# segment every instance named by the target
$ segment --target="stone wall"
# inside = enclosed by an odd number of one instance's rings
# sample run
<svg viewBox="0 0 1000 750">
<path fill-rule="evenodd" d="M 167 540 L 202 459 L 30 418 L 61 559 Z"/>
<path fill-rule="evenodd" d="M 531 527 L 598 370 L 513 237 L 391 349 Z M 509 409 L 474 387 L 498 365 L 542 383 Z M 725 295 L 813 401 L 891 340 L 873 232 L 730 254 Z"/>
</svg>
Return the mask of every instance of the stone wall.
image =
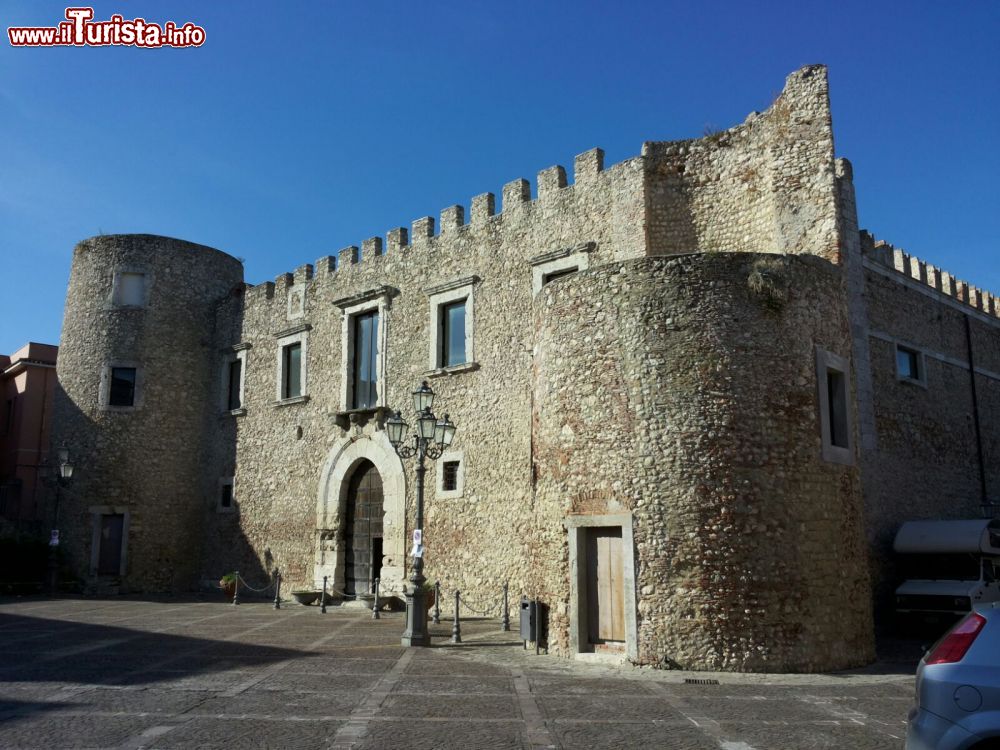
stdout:
<svg viewBox="0 0 1000 750">
<path fill-rule="evenodd" d="M 908 520 L 982 517 L 983 485 L 978 453 L 981 439 L 985 468 L 986 500 L 996 505 L 984 512 L 995 515 L 1000 509 L 1000 378 L 1000 304 L 994 295 L 980 291 L 938 269 L 862 232 L 862 244 L 868 325 L 867 336 L 873 371 L 872 405 L 874 420 L 863 469 L 871 560 L 878 609 L 887 615 L 891 610 L 890 592 L 898 584 L 891 544 L 900 525 Z M 898 379 L 896 358 L 897 344 L 920 352 L 924 368 L 923 383 Z M 972 382 L 969 370 L 970 344 L 976 369 L 975 382 L 981 438 L 977 438 Z M 972 342 L 967 337 L 967 319 Z"/>
<path fill-rule="evenodd" d="M 827 463 L 821 459 L 815 347 L 850 356 L 850 343 L 841 271 L 816 257 L 708 254 L 610 264 L 544 288 L 536 308 L 535 457 L 540 528 L 556 529 L 566 516 L 632 512 L 637 560 L 639 662 L 689 668 L 768 671 L 826 670 L 864 663 L 873 658 L 858 467 Z M 546 596 L 559 604 L 552 622 L 565 648 L 568 572 L 565 554 L 541 556 L 548 572 Z"/>
<path fill-rule="evenodd" d="M 205 456 L 208 448 L 204 422 L 217 374 L 210 324 L 216 304 L 242 285 L 242 267 L 238 260 L 211 248 L 167 238 L 144 235 L 114 235 L 91 238 L 75 247 L 57 365 L 58 383 L 53 416 L 53 445 L 68 444 L 76 468 L 72 483 L 62 495 L 61 518 L 64 525 L 64 547 L 81 579 L 90 576 L 94 508 L 128 515 L 127 570 L 121 585 L 129 590 L 165 590 L 188 587 L 200 565 L 201 541 L 198 531 L 205 494 Z M 104 409 L 99 401 L 105 367 L 133 362 L 140 369 L 139 406 L 128 410 Z M 124 270 L 146 273 L 148 296 L 144 306 L 118 306 L 111 301 L 116 272 Z"/>
<path fill-rule="evenodd" d="M 642 155 L 646 158 L 648 200 L 649 254 L 656 255 L 708 251 L 814 254 L 839 263 L 833 140 L 826 67 L 810 65 L 791 74 L 781 95 L 764 113 L 752 113 L 743 124 L 696 140 L 644 144 Z"/>
</svg>

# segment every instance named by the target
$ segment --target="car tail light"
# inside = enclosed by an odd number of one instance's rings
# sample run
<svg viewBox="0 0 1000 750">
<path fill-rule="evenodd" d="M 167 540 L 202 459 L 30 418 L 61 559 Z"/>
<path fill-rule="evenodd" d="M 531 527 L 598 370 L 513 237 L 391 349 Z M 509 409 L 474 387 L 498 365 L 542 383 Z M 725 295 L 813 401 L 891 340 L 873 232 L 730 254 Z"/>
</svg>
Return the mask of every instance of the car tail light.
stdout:
<svg viewBox="0 0 1000 750">
<path fill-rule="evenodd" d="M 925 665 L 953 663 L 958 662 L 963 658 L 985 624 L 986 620 L 983 616 L 973 613 L 963 620 L 940 641 L 925 660 Z"/>
</svg>

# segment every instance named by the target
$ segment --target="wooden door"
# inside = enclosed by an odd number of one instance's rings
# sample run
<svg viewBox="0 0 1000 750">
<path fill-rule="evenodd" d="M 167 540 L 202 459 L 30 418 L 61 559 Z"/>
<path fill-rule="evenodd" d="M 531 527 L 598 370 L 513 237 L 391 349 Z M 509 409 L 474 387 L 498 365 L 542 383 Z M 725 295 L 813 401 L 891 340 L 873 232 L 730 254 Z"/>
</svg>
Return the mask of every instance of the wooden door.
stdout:
<svg viewBox="0 0 1000 750">
<path fill-rule="evenodd" d="M 124 515 L 120 514 L 101 515 L 101 528 L 99 540 L 98 563 L 98 575 L 120 576 L 121 568 L 122 540 L 124 522 Z"/>
<path fill-rule="evenodd" d="M 345 593 L 350 595 L 371 593 L 373 581 L 381 567 L 381 542 L 383 531 L 383 489 L 380 475 L 372 463 L 364 461 L 357 467 L 349 485 L 345 523 Z"/>
<path fill-rule="evenodd" d="M 588 639 L 591 644 L 614 643 L 623 643 L 625 639 L 624 612 L 624 572 L 621 527 L 589 528 L 587 538 L 587 591 Z"/>
</svg>

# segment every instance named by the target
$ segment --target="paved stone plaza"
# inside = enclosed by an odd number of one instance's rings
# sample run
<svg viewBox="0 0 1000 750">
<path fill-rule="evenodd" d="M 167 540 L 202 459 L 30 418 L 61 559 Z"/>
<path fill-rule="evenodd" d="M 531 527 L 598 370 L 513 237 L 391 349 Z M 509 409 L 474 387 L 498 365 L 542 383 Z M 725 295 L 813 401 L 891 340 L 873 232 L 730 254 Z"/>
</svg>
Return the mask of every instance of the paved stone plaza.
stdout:
<svg viewBox="0 0 1000 750">
<path fill-rule="evenodd" d="M 461 645 L 450 645 L 451 622 L 432 627 L 436 646 L 425 650 L 399 647 L 403 615 L 393 612 L 374 622 L 366 612 L 285 604 L 279 612 L 262 601 L 233 606 L 210 599 L 143 599 L 125 597 L 110 599 L 0 599 L 0 748 L 463 748 L 655 748 L 747 750 L 811 748 L 900 748 L 913 689 L 912 663 L 883 662 L 865 671 L 827 675 L 751 675 L 675 672 L 581 663 L 524 651 L 515 633 L 501 633 L 496 620 L 463 621 Z M 719 685 L 685 684 L 684 679 L 718 679 Z"/>
</svg>

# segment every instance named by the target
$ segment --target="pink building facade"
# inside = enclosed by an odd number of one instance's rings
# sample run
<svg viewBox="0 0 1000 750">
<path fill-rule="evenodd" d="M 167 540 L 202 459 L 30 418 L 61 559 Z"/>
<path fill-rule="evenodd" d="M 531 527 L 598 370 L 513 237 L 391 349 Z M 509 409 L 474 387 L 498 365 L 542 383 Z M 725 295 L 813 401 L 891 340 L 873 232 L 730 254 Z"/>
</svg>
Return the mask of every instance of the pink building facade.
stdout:
<svg viewBox="0 0 1000 750">
<path fill-rule="evenodd" d="M 48 460 L 52 404 L 56 381 L 57 346 L 30 342 L 9 356 L 0 355 L 0 516 L 12 524 L 27 530 L 35 526 L 44 526 L 49 516 L 49 493 L 41 480 L 41 470 Z"/>
</svg>

